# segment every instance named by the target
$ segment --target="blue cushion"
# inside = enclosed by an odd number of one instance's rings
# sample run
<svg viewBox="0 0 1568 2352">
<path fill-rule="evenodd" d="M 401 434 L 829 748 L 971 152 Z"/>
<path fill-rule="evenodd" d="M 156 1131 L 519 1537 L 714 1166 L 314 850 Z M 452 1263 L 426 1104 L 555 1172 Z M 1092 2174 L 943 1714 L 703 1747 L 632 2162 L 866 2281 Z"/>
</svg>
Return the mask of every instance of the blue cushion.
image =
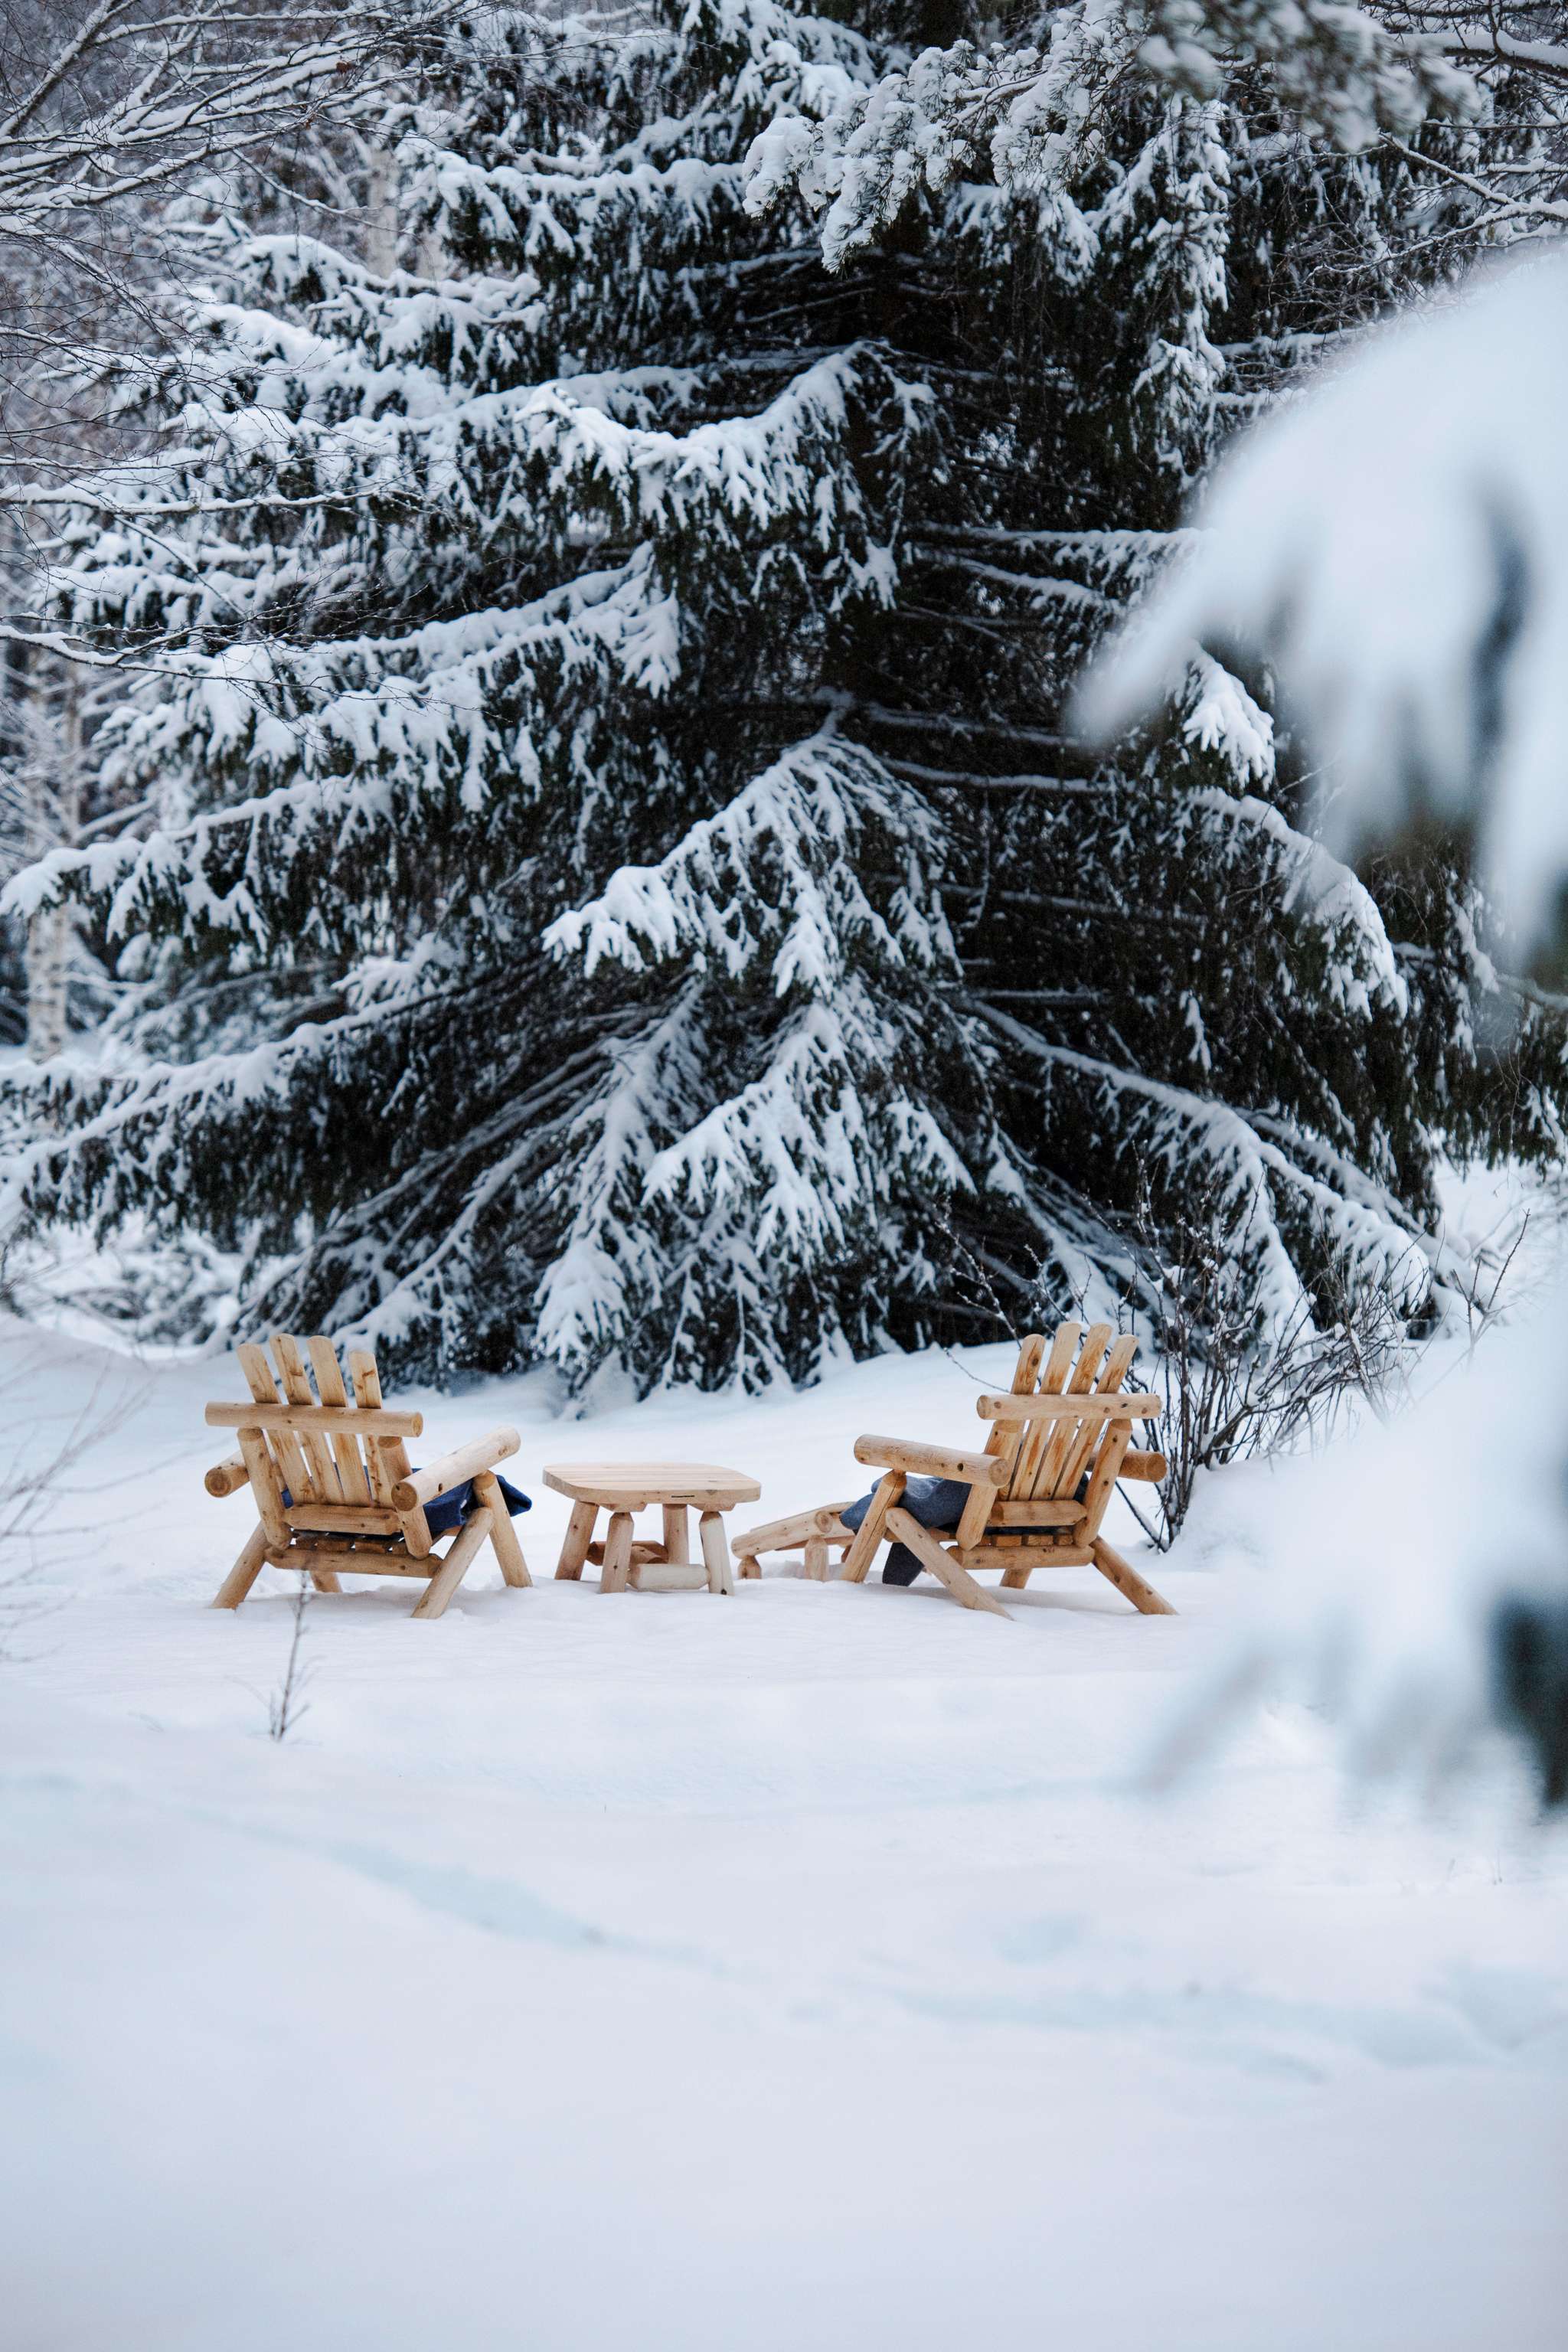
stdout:
<svg viewBox="0 0 1568 2352">
<path fill-rule="evenodd" d="M 455 1531 L 475 1506 L 473 1481 L 469 1480 L 442 1495 L 425 1506 L 426 1523 L 433 1537 Z M 496 1482 L 510 1517 L 531 1508 L 531 1499 L 496 1473 Z"/>
<path fill-rule="evenodd" d="M 475 1507 L 474 1483 L 471 1479 L 437 1497 L 424 1507 L 427 1525 L 433 1538 L 455 1531 Z M 510 1517 L 531 1509 L 531 1499 L 496 1472 L 496 1481 Z M 293 1507 L 290 1491 L 285 1486 L 281 1491 L 284 1508 Z M 418 1467 L 413 1465 L 410 1475 Z"/>
<path fill-rule="evenodd" d="M 969 1483 L 927 1475 L 909 1477 L 899 1505 L 922 1526 L 941 1534 L 954 1532 L 971 1491 Z M 882 1572 L 883 1583 L 909 1586 L 921 1571 L 921 1564 L 908 1546 L 896 1542 L 889 1550 Z M 845 1507 L 840 1516 L 845 1525 L 858 1529 L 873 1498 L 875 1490 Z M 1056 1527 L 1049 1530 L 1016 1528 L 1007 1530 L 1014 1535 L 1060 1533 Z"/>
</svg>

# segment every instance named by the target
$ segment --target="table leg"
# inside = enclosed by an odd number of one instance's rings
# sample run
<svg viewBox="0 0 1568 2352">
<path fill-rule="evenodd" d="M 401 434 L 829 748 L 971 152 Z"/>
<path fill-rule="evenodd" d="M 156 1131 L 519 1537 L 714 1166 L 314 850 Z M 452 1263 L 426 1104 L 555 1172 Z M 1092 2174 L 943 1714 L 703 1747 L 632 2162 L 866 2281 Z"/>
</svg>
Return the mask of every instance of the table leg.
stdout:
<svg viewBox="0 0 1568 2352">
<path fill-rule="evenodd" d="M 703 1512 L 700 1521 L 700 1538 L 710 1591 L 732 1596 L 734 1590 L 731 1573 L 730 1556 L 723 1516 L 718 1512 Z"/>
<path fill-rule="evenodd" d="M 629 1512 L 619 1511 L 611 1513 L 608 1532 L 605 1545 L 600 1587 L 602 1592 L 625 1591 L 627 1587 L 632 1561 L 633 1517 Z"/>
<path fill-rule="evenodd" d="M 599 1507 L 592 1503 L 578 1502 L 574 1505 L 555 1575 L 557 1580 L 580 1580 Z"/>
<path fill-rule="evenodd" d="M 687 1507 L 679 1505 L 665 1505 L 662 1509 L 663 1537 L 668 1564 L 685 1565 L 690 1562 L 689 1516 Z"/>
</svg>

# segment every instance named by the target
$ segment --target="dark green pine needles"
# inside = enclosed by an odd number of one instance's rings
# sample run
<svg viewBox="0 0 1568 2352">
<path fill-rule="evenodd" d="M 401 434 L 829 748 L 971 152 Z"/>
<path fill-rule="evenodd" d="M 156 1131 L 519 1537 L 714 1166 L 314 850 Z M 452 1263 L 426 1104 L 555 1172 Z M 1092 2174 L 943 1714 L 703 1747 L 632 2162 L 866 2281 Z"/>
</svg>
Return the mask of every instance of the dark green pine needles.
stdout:
<svg viewBox="0 0 1568 2352">
<path fill-rule="evenodd" d="M 1546 1010 L 1500 1050 L 1471 892 L 1438 850 L 1358 879 L 1296 828 L 1297 782 L 1258 682 L 1200 653 L 1167 719 L 1110 754 L 1075 739 L 1067 709 L 1079 664 L 1157 568 L 1180 554 L 1185 499 L 1221 436 L 1382 289 L 1367 255 L 1396 267 L 1405 183 L 1288 135 L 1258 70 L 1208 102 L 1124 94 L 1071 188 L 999 184 L 982 161 L 825 260 L 805 184 L 769 167 L 748 210 L 748 152 L 776 119 L 813 120 L 899 60 L 921 26 L 878 8 L 860 29 L 755 0 L 658 4 L 645 20 L 474 16 L 382 133 L 396 180 L 361 248 L 230 212 L 195 225 L 189 352 L 155 451 L 92 485 L 68 522 L 58 597 L 76 627 L 146 662 L 94 739 L 103 803 L 138 810 L 122 835 L 33 870 L 21 896 L 74 895 L 124 982 L 118 1012 L 32 1086 L 34 1213 L 198 1229 L 244 1255 L 250 1323 L 360 1332 L 399 1380 L 551 1362 L 579 1390 L 596 1376 L 760 1385 L 891 1345 L 978 1336 L 1151 1278 L 1124 1235 L 1135 1202 L 1164 1233 L 1203 1215 L 1254 1286 L 1260 1335 L 1345 1283 L 1383 1283 L 1412 1321 L 1440 1305 L 1433 1179 L 1439 1149 L 1544 1149 L 1563 1095 L 1562 1027 Z"/>
</svg>

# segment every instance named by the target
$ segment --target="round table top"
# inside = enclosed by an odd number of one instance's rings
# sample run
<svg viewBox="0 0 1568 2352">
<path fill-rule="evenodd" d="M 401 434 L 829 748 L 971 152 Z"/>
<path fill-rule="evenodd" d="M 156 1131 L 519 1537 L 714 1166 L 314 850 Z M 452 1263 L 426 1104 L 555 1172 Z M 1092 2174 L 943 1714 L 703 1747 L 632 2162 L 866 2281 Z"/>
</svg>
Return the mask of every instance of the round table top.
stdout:
<svg viewBox="0 0 1568 2352">
<path fill-rule="evenodd" d="M 761 1483 L 731 1468 L 703 1463 L 618 1463 L 589 1462 L 546 1465 L 543 1483 L 575 1501 L 592 1503 L 612 1511 L 630 1511 L 659 1503 L 722 1511 L 760 1497 Z"/>
</svg>

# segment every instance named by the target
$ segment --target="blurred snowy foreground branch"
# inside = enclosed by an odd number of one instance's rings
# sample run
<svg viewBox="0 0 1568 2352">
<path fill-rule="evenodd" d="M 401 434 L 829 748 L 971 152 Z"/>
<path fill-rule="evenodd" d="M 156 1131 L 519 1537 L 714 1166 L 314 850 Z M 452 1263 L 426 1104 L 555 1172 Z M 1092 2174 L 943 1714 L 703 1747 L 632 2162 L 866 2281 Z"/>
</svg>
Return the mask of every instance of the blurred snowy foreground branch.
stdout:
<svg viewBox="0 0 1568 2352">
<path fill-rule="evenodd" d="M 1201 644 L 1247 647 L 1269 661 L 1324 771 L 1321 825 L 1345 853 L 1435 817 L 1469 829 L 1519 944 L 1561 961 L 1568 888 L 1568 447 L 1562 394 L 1568 378 L 1568 255 L 1549 248 L 1483 278 L 1465 294 L 1379 330 L 1307 399 L 1250 435 L 1215 478 L 1194 554 L 1152 598 L 1087 684 L 1087 723 L 1112 730 L 1156 700 Z M 1559 1281 L 1542 1311 L 1483 1342 L 1469 1367 L 1393 1428 L 1282 1472 L 1268 1531 L 1269 1599 L 1184 1733 L 1230 1713 L 1266 1677 L 1285 1673 L 1342 1713 L 1358 1759 L 1437 1765 L 1455 1758 L 1489 1709 L 1522 1730 L 1535 1748 L 1549 1801 L 1568 1800 L 1568 1300 Z"/>
<path fill-rule="evenodd" d="M 1363 1773 L 1405 1772 L 1434 1787 L 1465 1768 L 1495 1721 L 1521 1732 L 1533 1749 L 1548 1801 L 1568 1801 L 1568 1504 L 1563 1428 L 1568 1402 L 1568 1328 L 1560 1294 L 1542 1310 L 1488 1336 L 1466 1363 L 1438 1347 L 1436 1381 L 1390 1425 L 1373 1424 L 1321 1454 L 1257 1466 L 1238 1496 L 1226 1496 L 1225 1529 L 1208 1557 L 1226 1570 L 1262 1570 L 1263 1588 L 1245 1623 L 1213 1670 L 1182 1702 L 1155 1754 L 1154 1778 L 1163 1780 L 1191 1764 L 1248 1703 L 1282 1690 L 1334 1717 L 1351 1769 Z"/>
</svg>

